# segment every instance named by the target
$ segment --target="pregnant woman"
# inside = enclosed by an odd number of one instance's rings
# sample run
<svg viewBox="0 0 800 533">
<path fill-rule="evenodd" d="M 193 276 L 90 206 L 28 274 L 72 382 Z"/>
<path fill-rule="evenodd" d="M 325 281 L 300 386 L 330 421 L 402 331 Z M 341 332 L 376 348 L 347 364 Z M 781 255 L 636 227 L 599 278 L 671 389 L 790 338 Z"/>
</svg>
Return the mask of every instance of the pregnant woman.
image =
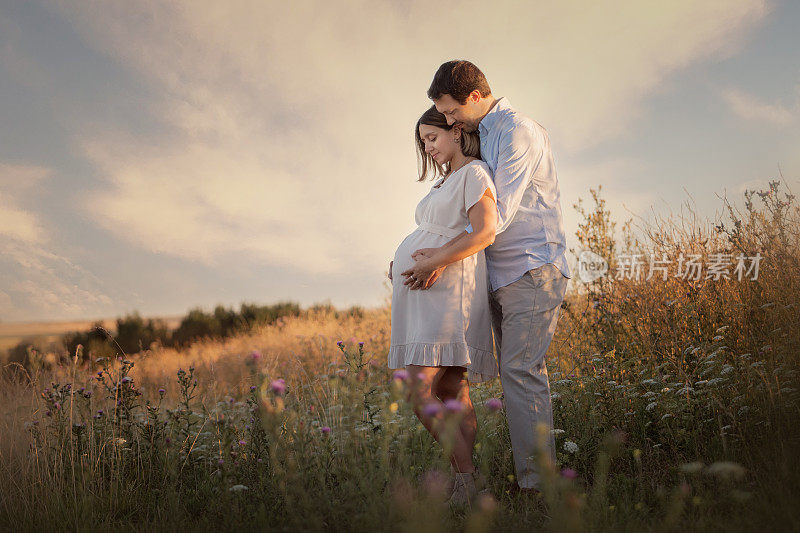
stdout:
<svg viewBox="0 0 800 533">
<path fill-rule="evenodd" d="M 416 207 L 415 218 L 418 228 L 405 238 L 399 246 L 390 267 L 389 276 L 393 283 L 391 344 L 388 360 L 389 367 L 408 371 L 410 398 L 419 419 L 436 440 L 440 440 L 441 419 L 449 412 L 460 411 L 464 414 L 456 434 L 450 459 L 454 477 L 453 492 L 449 502 L 464 506 L 486 483 L 471 461 L 477 424 L 465 374 L 468 370 L 470 381 L 483 381 L 499 374 L 493 353 L 484 248 L 493 242 L 497 220 L 496 194 L 488 166 L 479 159 L 479 140 L 477 134 L 463 132 L 459 127 L 448 126 L 445 116 L 431 106 L 417 122 L 415 133 L 420 165 L 420 182 L 430 176 L 437 181 Z M 441 247 L 458 235 L 463 237 L 432 253 L 428 249 Z M 463 233 L 471 225 L 471 232 Z"/>
</svg>

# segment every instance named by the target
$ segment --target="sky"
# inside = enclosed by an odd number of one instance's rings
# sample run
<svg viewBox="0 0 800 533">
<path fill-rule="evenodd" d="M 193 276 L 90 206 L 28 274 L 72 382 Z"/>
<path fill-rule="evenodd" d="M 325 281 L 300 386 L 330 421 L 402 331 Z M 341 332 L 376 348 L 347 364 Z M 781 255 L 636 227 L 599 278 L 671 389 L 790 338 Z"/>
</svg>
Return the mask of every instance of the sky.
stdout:
<svg viewBox="0 0 800 533">
<path fill-rule="evenodd" d="M 327 301 L 339 307 L 384 305 L 390 294 L 385 272 L 397 246 L 414 227 L 413 210 L 431 184 L 418 182 L 412 127 L 430 104 L 425 92 L 438 65 L 452 59 L 469 59 L 485 72 L 493 93 L 547 128 L 554 152 L 569 247 L 576 247 L 577 214 L 573 205 L 600 184 L 615 219 L 674 211 L 689 199 L 711 220 L 721 213 L 721 194 L 734 198 L 781 175 L 795 193 L 800 189 L 800 3 L 787 0 L 493 2 L 350 1 L 316 2 L 4 0 L 0 2 L 0 322 L 88 319 L 138 312 L 145 316 L 178 316 L 190 309 L 292 300 L 304 306 Z"/>
</svg>

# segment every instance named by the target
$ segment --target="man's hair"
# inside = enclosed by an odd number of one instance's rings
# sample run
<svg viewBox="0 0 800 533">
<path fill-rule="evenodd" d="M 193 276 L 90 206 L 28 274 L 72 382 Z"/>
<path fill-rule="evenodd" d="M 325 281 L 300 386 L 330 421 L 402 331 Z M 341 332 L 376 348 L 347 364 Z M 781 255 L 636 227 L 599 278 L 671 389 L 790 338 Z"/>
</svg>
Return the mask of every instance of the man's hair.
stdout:
<svg viewBox="0 0 800 533">
<path fill-rule="evenodd" d="M 428 97 L 433 100 L 437 100 L 447 93 L 460 104 L 465 104 L 468 96 L 473 90 L 478 90 L 483 98 L 491 95 L 491 90 L 484 74 L 471 62 L 464 60 L 454 60 L 442 64 L 437 71 L 427 92 Z"/>
</svg>

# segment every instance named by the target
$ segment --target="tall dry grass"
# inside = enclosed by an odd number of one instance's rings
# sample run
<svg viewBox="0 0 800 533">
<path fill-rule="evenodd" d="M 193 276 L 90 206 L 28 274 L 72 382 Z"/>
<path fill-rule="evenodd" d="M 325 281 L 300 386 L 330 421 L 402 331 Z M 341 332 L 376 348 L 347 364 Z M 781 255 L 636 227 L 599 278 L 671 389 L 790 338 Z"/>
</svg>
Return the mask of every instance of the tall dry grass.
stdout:
<svg viewBox="0 0 800 533">
<path fill-rule="evenodd" d="M 591 207 L 579 206 L 585 222 L 578 231 L 579 245 L 610 259 L 612 277 L 620 265 L 615 256 L 623 251 L 673 259 L 695 255 L 705 264 L 718 253 L 764 256 L 758 279 L 601 279 L 570 291 L 548 357 L 554 403 L 559 465 L 550 465 L 543 503 L 512 495 L 513 464 L 505 417 L 484 407 L 486 399 L 501 395 L 499 382 L 472 388 L 480 424 L 476 460 L 490 479 L 491 494 L 464 512 L 451 512 L 437 504 L 448 463 L 403 400 L 403 386 L 385 367 L 390 331 L 388 308 L 368 311 L 361 316 L 339 315 L 330 310 L 290 318 L 233 339 L 198 343 L 183 352 L 161 348 L 116 359 L 57 365 L 26 376 L 16 367 L 5 369 L 0 395 L 4 407 L 0 416 L 0 523 L 4 528 L 92 530 L 112 527 L 161 529 L 518 530 L 544 527 L 552 530 L 798 529 L 800 518 L 795 502 L 800 492 L 800 396 L 798 392 L 800 213 L 794 199 L 774 182 L 768 190 L 747 195 L 740 212 L 731 206 L 726 220 L 708 221 L 688 210 L 669 218 L 626 224 L 618 236 L 601 196 L 595 191 Z"/>
</svg>

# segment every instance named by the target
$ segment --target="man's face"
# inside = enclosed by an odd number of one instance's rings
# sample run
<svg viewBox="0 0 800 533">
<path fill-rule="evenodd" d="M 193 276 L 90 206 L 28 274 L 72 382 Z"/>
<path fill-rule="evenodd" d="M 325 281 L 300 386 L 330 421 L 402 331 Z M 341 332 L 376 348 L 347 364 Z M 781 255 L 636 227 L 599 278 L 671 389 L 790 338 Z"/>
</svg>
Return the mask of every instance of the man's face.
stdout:
<svg viewBox="0 0 800 533">
<path fill-rule="evenodd" d="M 449 125 L 460 124 L 463 130 L 469 132 L 473 132 L 477 130 L 479 120 L 476 102 L 473 101 L 472 95 L 469 96 L 465 104 L 461 104 L 450 95 L 446 94 L 433 101 L 436 109 L 445 116 Z"/>
</svg>

